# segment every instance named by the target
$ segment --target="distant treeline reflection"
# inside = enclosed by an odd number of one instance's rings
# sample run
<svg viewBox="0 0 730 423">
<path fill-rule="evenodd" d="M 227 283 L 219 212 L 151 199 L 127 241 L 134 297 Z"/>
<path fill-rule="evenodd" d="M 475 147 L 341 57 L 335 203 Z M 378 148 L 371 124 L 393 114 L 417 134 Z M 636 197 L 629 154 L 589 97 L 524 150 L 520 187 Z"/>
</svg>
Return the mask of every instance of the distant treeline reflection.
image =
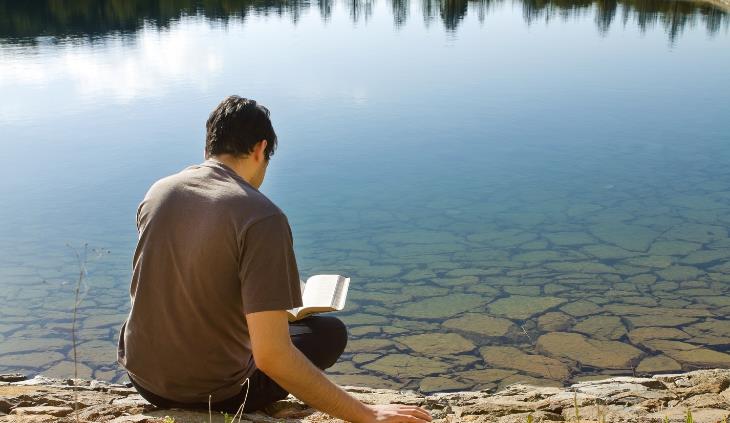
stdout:
<svg viewBox="0 0 730 423">
<path fill-rule="evenodd" d="M 232 20 L 240 20 L 250 14 L 287 16 L 295 22 L 299 20 L 303 11 L 316 6 L 323 20 L 329 20 L 336 0 L 94 0 L 62 0 L 28 1 L 0 0 L 0 42 L 35 44 L 38 37 L 80 37 L 94 39 L 110 34 L 133 34 L 145 25 L 164 28 L 184 16 L 203 16 L 211 20 L 226 23 Z M 474 13 L 482 22 L 491 8 L 509 1 L 514 1 L 521 5 L 526 23 L 557 18 L 567 19 L 585 15 L 587 11 L 595 10 L 594 19 L 599 31 L 606 31 L 616 19 L 623 23 L 633 20 L 643 30 L 660 24 L 673 41 L 685 26 L 701 22 L 712 35 L 728 24 L 728 13 L 702 2 L 661 0 L 412 0 L 420 2 L 420 18 L 428 24 L 439 20 L 448 31 L 455 31 L 467 13 Z M 337 0 L 348 12 L 353 22 L 366 21 L 371 15 L 375 0 Z M 399 27 L 412 18 L 411 0 L 378 0 L 388 2 L 393 14 L 394 26 Z"/>
</svg>

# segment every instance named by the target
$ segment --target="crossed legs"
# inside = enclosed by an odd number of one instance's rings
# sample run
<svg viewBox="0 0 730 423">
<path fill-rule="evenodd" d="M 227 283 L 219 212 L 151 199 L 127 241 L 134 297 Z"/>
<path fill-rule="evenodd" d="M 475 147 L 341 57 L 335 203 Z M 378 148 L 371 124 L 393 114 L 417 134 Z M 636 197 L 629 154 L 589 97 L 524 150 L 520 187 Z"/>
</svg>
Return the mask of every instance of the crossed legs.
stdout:
<svg viewBox="0 0 730 423">
<path fill-rule="evenodd" d="M 324 370 L 334 365 L 346 347 L 347 341 L 347 331 L 345 325 L 337 317 L 327 316 L 311 316 L 304 319 L 291 323 L 289 329 L 292 342 L 310 361 L 320 369 Z M 213 410 L 234 414 L 246 398 L 244 411 L 249 412 L 261 409 L 269 404 L 287 397 L 289 393 L 257 368 L 249 379 L 247 398 L 245 384 L 240 393 L 231 398 L 211 404 Z M 151 403 L 161 408 L 208 409 L 208 404 L 193 404 L 179 403 L 162 398 L 138 386 L 130 377 L 132 383 L 141 396 Z"/>
</svg>

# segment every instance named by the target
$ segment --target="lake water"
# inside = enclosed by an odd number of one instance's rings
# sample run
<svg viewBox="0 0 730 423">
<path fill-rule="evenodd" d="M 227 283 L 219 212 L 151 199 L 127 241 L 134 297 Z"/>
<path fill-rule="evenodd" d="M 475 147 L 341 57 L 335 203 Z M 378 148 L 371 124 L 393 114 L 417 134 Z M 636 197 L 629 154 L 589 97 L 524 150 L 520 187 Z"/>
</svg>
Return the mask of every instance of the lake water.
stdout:
<svg viewBox="0 0 730 423">
<path fill-rule="evenodd" d="M 126 315 L 137 206 L 151 182 L 202 160 L 206 116 L 224 96 L 235 93 L 256 99 L 270 108 L 280 142 L 262 190 L 289 214 L 301 275 L 336 272 L 353 278 L 347 309 L 338 315 L 351 327 L 349 349 L 331 373 L 336 382 L 427 391 L 494 388 L 517 382 L 561 384 L 605 374 L 645 374 L 730 365 L 730 134 L 730 15 L 705 3 L 661 1 L 547 1 L 380 0 L 261 2 L 20 2 L 0 1 L 0 182 L 0 370 L 65 377 L 73 374 L 70 327 L 79 264 L 75 255 L 88 243 L 84 296 L 79 307 L 79 376 L 119 381 L 125 377 L 115 363 L 117 329 Z"/>
</svg>

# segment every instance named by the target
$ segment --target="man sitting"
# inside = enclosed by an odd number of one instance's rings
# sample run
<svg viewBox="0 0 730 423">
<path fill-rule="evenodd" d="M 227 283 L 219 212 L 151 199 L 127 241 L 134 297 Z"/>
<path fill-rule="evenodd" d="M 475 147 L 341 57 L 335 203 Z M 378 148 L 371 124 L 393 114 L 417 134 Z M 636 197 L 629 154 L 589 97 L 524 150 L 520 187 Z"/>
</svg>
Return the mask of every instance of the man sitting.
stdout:
<svg viewBox="0 0 730 423">
<path fill-rule="evenodd" d="M 118 358 L 138 392 L 151 403 L 163 408 L 209 409 L 234 413 L 245 400 L 245 412 L 257 410 L 292 393 L 307 404 L 326 413 L 353 422 L 430 422 L 430 413 L 418 407 L 397 405 L 370 406 L 362 403 L 330 381 L 321 371 L 335 364 L 348 342 L 345 324 L 332 316 L 313 316 L 289 325 L 286 310 L 303 305 L 290 227 L 284 213 L 258 190 L 278 141 L 265 107 L 245 98 L 230 95 L 211 114 L 206 125 L 205 162 L 155 182 L 137 209 L 138 244 L 134 254 L 131 290 L 132 308 L 120 334 Z"/>
</svg>

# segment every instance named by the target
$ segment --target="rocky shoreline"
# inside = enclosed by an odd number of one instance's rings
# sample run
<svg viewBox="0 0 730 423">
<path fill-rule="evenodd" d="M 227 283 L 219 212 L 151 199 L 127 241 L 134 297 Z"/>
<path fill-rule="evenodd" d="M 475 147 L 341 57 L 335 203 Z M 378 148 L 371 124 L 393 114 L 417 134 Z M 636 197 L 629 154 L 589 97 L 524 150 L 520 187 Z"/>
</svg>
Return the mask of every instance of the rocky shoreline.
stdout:
<svg viewBox="0 0 730 423">
<path fill-rule="evenodd" d="M 577 383 L 567 387 L 540 387 L 518 384 L 512 385 L 498 392 L 480 391 L 441 393 L 425 395 L 412 391 L 350 387 L 345 389 L 367 403 L 385 403 L 394 402 L 419 405 L 431 410 L 437 423 L 473 422 L 486 423 L 526 423 L 531 415 L 534 422 L 566 421 L 578 422 L 686 422 L 689 409 L 695 422 L 726 422 L 730 415 L 730 370 L 714 369 L 677 374 L 656 375 L 650 378 L 621 377 Z M 0 375 L 0 423 L 19 422 L 36 423 L 77 421 L 120 423 L 164 423 L 167 415 L 177 423 L 201 423 L 210 421 L 209 413 L 158 409 L 145 401 L 129 386 L 92 380 L 76 380 L 76 393 L 71 380 L 53 379 L 38 376 L 29 380 L 21 375 Z M 260 413 L 244 415 L 242 422 L 260 423 L 277 422 L 337 422 L 341 421 L 311 409 L 291 396 Z M 224 415 L 212 414 L 212 422 L 224 422 Z M 78 411 L 74 412 L 74 403 L 78 404 Z"/>
</svg>

